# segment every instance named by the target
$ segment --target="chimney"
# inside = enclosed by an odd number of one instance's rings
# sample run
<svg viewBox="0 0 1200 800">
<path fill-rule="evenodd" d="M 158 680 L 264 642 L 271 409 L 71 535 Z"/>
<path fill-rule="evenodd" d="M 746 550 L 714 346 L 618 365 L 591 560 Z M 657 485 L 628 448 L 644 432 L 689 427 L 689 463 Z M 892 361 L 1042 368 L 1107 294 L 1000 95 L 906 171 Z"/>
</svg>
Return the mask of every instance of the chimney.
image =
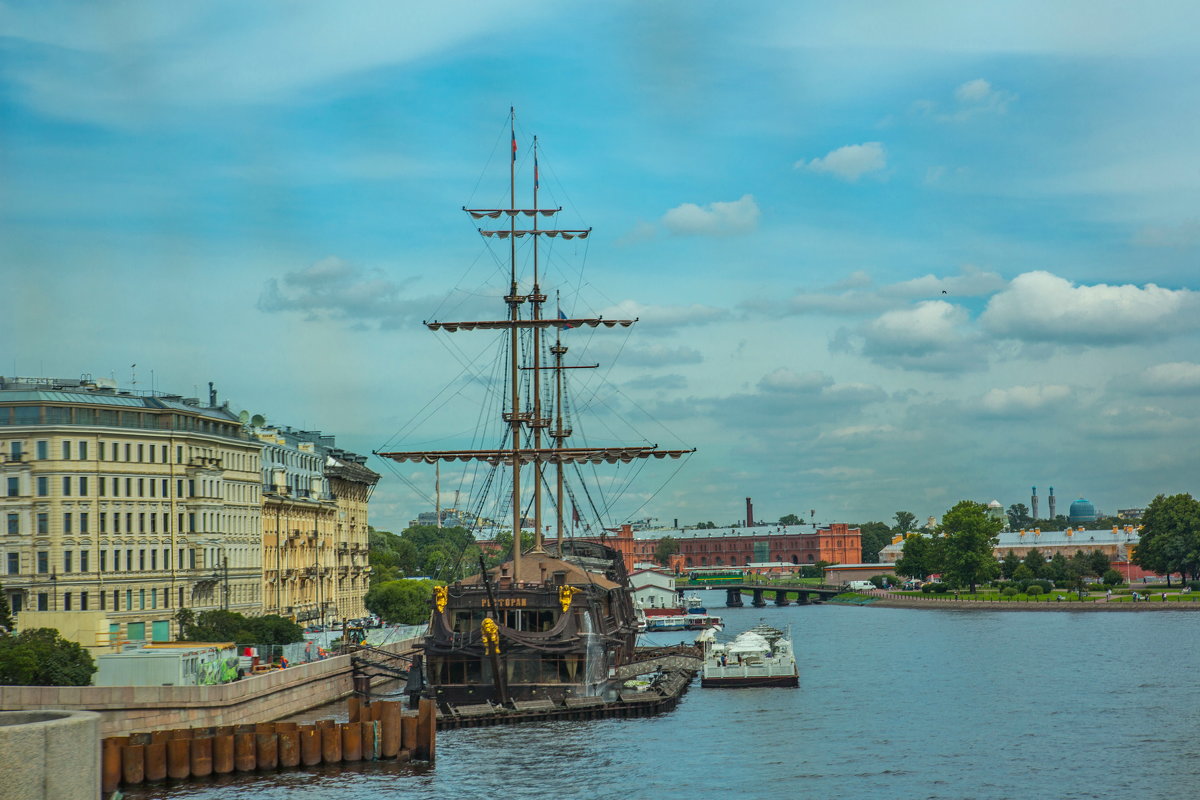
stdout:
<svg viewBox="0 0 1200 800">
<path fill-rule="evenodd" d="M 1056 502 L 1053 487 L 1049 487 L 1049 496 L 1048 500 L 1049 510 L 1049 518 L 1053 520 L 1056 516 Z"/>
<path fill-rule="evenodd" d="M 1038 519 L 1038 498 L 1036 492 L 1036 486 L 1032 487 L 1031 506 L 1031 516 L 1034 520 Z"/>
<path fill-rule="evenodd" d="M 746 499 L 746 527 L 753 527 L 754 523 L 752 499 L 748 497 Z"/>
</svg>

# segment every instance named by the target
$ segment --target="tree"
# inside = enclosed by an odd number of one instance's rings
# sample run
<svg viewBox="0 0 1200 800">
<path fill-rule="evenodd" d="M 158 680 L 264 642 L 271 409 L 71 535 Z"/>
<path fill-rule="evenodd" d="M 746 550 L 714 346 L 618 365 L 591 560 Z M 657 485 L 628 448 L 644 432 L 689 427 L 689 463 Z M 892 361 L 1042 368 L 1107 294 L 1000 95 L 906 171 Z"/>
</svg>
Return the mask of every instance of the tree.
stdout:
<svg viewBox="0 0 1200 800">
<path fill-rule="evenodd" d="M 716 529 L 717 526 L 711 521 L 705 521 L 697 524 L 696 528 L 701 530 L 710 529 Z"/>
<path fill-rule="evenodd" d="M 669 565 L 670 557 L 678 553 L 680 549 L 679 541 L 675 538 L 670 536 L 664 536 L 658 542 L 655 548 L 654 555 L 655 561 L 661 565 L 665 566 Z"/>
<path fill-rule="evenodd" d="M 1008 520 L 1010 530 L 1017 530 L 1028 526 L 1033 520 L 1029 513 L 1027 506 L 1022 503 L 1018 503 L 1010 506 L 1006 513 Z"/>
<path fill-rule="evenodd" d="M 1023 560 L 1023 564 L 1030 570 L 1034 578 L 1042 576 L 1046 569 L 1046 559 L 1037 548 L 1031 548 L 1027 553 Z"/>
<path fill-rule="evenodd" d="M 11 615 L 11 610 L 7 598 L 0 585 L 0 626 L 3 630 L 0 633 L 12 631 L 16 625 Z"/>
<path fill-rule="evenodd" d="M 989 515 L 985 506 L 973 501 L 961 501 L 944 515 L 937 532 L 942 535 L 942 574 L 951 581 L 968 586 L 971 593 L 975 593 L 977 584 L 994 578 L 1000 571 L 994 552 L 1004 522 Z"/>
<path fill-rule="evenodd" d="M 920 533 L 910 533 L 904 540 L 901 558 L 896 561 L 895 570 L 898 575 L 921 579 L 941 571 L 941 544 L 939 540 L 931 536 Z"/>
<path fill-rule="evenodd" d="M 1070 579 L 1070 564 L 1068 560 L 1061 552 L 1057 552 L 1047 563 L 1042 576 L 1047 577 L 1056 583 L 1065 582 Z"/>
<path fill-rule="evenodd" d="M 363 600 L 366 608 L 387 622 L 406 624 L 420 624 L 428 620 L 434 581 L 396 580 L 371 586 Z"/>
<path fill-rule="evenodd" d="M 222 610 L 203 611 L 196 615 L 191 609 L 182 608 L 175 615 L 181 641 L 219 642 L 230 641 L 249 644 L 276 645 L 288 644 L 303 641 L 303 629 L 290 619 L 275 615 L 248 618 L 239 613 Z"/>
<path fill-rule="evenodd" d="M 890 543 L 892 536 L 892 531 L 885 522 L 873 521 L 856 526 L 861 530 L 861 563 L 877 563 L 879 558 L 879 552 Z"/>
<path fill-rule="evenodd" d="M 1147 570 L 1167 575 L 1169 586 L 1171 573 L 1181 572 L 1186 579 L 1197 579 L 1200 575 L 1200 503 L 1189 494 L 1177 494 L 1168 497 L 1160 494 L 1148 506 L 1143 516 L 1143 528 L 1131 561 Z"/>
<path fill-rule="evenodd" d="M 1111 562 L 1109 556 L 1102 551 L 1097 549 L 1092 551 L 1089 555 L 1089 570 L 1091 575 L 1098 577 L 1102 577 L 1111 567 Z"/>
<path fill-rule="evenodd" d="M 783 516 L 779 519 L 779 524 L 783 526 L 802 525 L 802 521 L 798 516 L 793 513 L 790 513 Z"/>
<path fill-rule="evenodd" d="M 96 667 L 90 654 L 77 643 L 63 639 L 56 629 L 39 628 L 23 631 L 18 634 L 0 637 L 0 685 L 80 686 L 89 685 Z"/>
<path fill-rule="evenodd" d="M 1012 550 L 1008 550 L 1000 564 L 1002 576 L 1006 579 L 1013 579 L 1017 569 L 1023 565 L 1022 559 Z"/>
<path fill-rule="evenodd" d="M 896 522 L 893 531 L 902 535 L 906 534 L 916 529 L 916 524 L 917 516 L 907 511 L 897 511 L 894 515 Z"/>
<path fill-rule="evenodd" d="M 488 568 L 495 566 L 509 560 L 512 553 L 512 532 L 508 530 L 501 530 L 496 535 L 493 541 L 495 547 L 485 558 Z M 530 531 L 522 530 L 522 552 L 526 551 L 534 546 L 534 534 Z"/>
</svg>

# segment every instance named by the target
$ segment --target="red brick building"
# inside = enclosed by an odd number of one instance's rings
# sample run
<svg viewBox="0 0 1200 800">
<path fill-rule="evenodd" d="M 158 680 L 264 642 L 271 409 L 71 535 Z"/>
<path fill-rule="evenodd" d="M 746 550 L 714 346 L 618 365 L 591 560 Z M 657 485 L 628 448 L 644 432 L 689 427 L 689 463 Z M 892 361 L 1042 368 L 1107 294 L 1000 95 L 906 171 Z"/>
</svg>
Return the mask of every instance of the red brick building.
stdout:
<svg viewBox="0 0 1200 800">
<path fill-rule="evenodd" d="M 607 543 L 624 551 L 629 546 L 632 561 L 638 563 L 654 561 L 654 553 L 662 537 L 671 536 L 679 542 L 679 552 L 672 560 L 672 566 L 681 572 L 693 567 L 743 567 L 752 563 L 788 563 L 799 566 L 823 561 L 829 563 L 857 563 L 861 561 L 861 531 L 844 523 L 835 523 L 823 528 L 808 531 L 799 526 L 791 527 L 764 526 L 760 527 L 707 530 L 660 530 L 631 532 L 631 548 L 623 530 L 613 537 L 626 547 L 617 546 L 610 538 Z"/>
</svg>

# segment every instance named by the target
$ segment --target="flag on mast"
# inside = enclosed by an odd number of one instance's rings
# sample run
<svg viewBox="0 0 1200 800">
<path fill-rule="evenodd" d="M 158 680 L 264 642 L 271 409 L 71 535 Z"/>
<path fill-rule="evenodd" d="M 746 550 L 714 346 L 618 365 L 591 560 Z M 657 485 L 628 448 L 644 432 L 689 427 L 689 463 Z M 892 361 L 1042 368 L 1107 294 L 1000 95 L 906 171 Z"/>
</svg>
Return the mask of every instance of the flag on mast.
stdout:
<svg viewBox="0 0 1200 800">
<path fill-rule="evenodd" d="M 511 143 L 512 157 L 512 161 L 515 162 L 516 161 L 517 151 L 518 150 L 517 141 L 515 137 L 515 131 L 513 131 L 511 135 L 512 135 Z"/>
<path fill-rule="evenodd" d="M 566 314 L 560 309 L 558 311 L 558 316 L 560 320 L 567 320 L 568 318 Z M 571 329 L 576 326 L 570 324 L 566 324 L 560 327 L 567 329 Z"/>
</svg>

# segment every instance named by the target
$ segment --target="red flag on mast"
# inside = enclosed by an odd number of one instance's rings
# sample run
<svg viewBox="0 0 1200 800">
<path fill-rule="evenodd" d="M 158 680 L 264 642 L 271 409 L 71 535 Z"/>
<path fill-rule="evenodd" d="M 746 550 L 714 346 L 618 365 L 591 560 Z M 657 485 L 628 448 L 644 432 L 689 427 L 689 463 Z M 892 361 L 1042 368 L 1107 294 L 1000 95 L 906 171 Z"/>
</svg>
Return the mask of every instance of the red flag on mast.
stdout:
<svg viewBox="0 0 1200 800">
<path fill-rule="evenodd" d="M 512 161 L 515 162 L 518 148 L 517 143 L 515 136 L 515 130 L 512 134 L 511 148 L 512 150 Z"/>
</svg>

